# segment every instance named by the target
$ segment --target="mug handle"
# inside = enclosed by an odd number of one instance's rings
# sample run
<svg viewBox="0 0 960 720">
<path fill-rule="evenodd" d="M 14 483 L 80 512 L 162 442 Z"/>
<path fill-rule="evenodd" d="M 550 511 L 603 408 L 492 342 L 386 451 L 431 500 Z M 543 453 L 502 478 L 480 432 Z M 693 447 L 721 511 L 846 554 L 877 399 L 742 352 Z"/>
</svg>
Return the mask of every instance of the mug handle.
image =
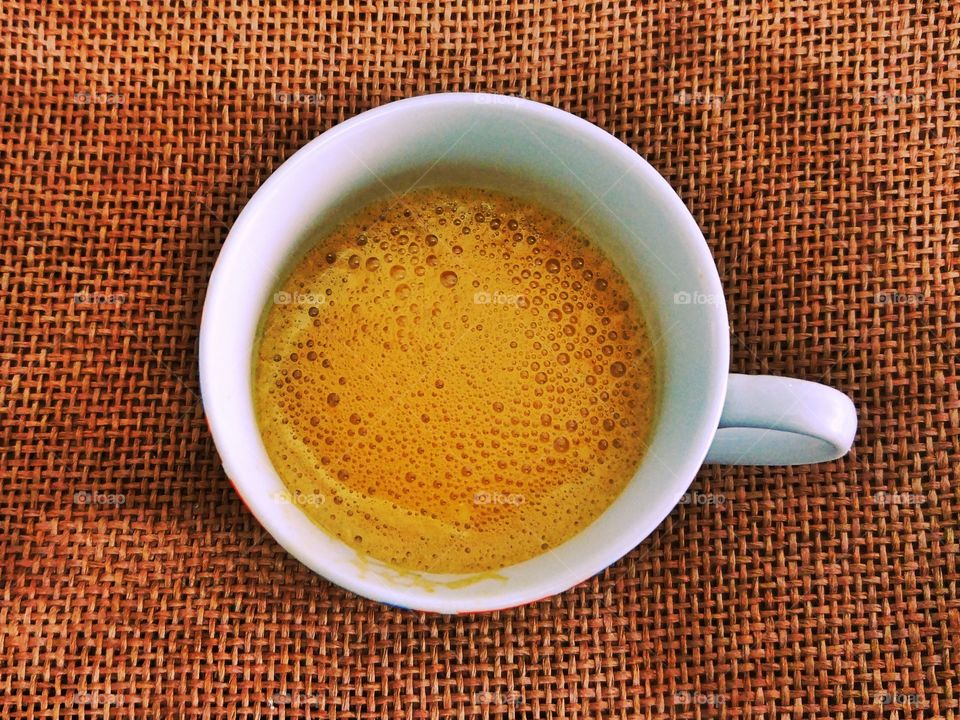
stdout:
<svg viewBox="0 0 960 720">
<path fill-rule="evenodd" d="M 849 452 L 857 427 L 856 411 L 852 401 L 839 391 L 818 383 L 791 378 L 730 374 L 727 391 L 718 430 L 707 453 L 704 463 L 763 465 L 793 465 L 823 462 L 839 458 Z"/>
</svg>

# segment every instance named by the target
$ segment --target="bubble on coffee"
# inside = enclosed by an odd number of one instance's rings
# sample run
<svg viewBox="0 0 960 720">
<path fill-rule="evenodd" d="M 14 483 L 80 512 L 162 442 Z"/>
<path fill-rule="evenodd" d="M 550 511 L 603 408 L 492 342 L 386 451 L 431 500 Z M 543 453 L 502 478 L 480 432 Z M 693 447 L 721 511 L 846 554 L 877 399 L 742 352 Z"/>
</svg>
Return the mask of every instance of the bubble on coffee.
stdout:
<svg viewBox="0 0 960 720">
<path fill-rule="evenodd" d="M 278 289 L 293 301 L 268 306 L 255 353 L 254 390 L 258 423 L 267 453 L 289 491 L 324 500 L 298 506 L 320 527 L 362 553 L 399 568 L 445 573 L 484 572 L 515 564 L 555 548 L 590 525 L 621 493 L 643 458 L 656 411 L 657 385 L 655 354 L 639 304 L 617 267 L 577 228 L 545 207 L 491 191 L 472 188 L 433 188 L 372 204 L 319 238 Z"/>
</svg>

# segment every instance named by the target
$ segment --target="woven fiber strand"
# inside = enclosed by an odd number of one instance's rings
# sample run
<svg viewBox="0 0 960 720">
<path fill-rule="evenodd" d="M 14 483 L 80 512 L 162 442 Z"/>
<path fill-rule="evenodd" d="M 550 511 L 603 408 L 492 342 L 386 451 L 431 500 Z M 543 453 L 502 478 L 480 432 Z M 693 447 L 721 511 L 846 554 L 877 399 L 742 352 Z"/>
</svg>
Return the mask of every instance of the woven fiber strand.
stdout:
<svg viewBox="0 0 960 720">
<path fill-rule="evenodd" d="M 309 718 L 960 717 L 958 323 L 958 133 L 960 129 L 960 8 L 949 2 L 780 2 L 753 6 L 709 0 L 575 4 L 541 0 L 474 4 L 174 4 L 6 0 L 0 7 L 0 158 L 0 357 L 3 469 L 0 493 L 0 715 L 11 718 Z M 197 339 L 206 282 L 229 227 L 253 192 L 280 163 L 317 134 L 362 111 L 405 96 L 453 90 L 488 91 L 537 98 L 590 120 L 638 150 L 670 181 L 692 210 L 717 260 L 731 313 L 732 371 L 788 375 L 828 383 L 854 398 L 861 422 L 854 450 L 838 462 L 797 468 L 704 467 L 692 495 L 651 538 L 607 571 L 560 596 L 489 615 L 442 617 L 383 607 L 326 583 L 288 556 L 252 518 L 223 474 L 198 402 Z"/>
</svg>

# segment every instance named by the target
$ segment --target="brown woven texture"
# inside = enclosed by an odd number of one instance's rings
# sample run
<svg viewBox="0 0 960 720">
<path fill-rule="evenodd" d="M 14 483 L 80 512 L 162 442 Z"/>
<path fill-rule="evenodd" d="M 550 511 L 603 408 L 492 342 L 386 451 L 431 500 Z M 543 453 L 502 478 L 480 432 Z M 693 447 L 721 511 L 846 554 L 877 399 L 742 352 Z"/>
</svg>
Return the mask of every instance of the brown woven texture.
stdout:
<svg viewBox="0 0 960 720">
<path fill-rule="evenodd" d="M 958 298 L 960 75 L 960 8 L 950 2 L 812 1 L 751 6 L 712 0 L 580 4 L 525 0 L 468 5 L 230 3 L 215 5 L 4 0 L 0 38 L 0 378 L 3 459 L 0 495 L 0 716 L 14 718 L 310 718 L 960 717 Z M 197 338 L 206 283 L 229 227 L 253 192 L 282 161 L 321 132 L 362 111 L 402 97 L 455 89 L 527 96 L 566 109 L 610 131 L 648 159 L 675 186 L 705 232 L 727 293 L 734 371 L 788 375 L 832 384 L 855 399 L 860 425 L 853 452 L 838 462 L 797 468 L 706 467 L 694 481 L 695 496 L 625 559 L 569 592 L 525 607 L 483 615 L 447 617 L 397 610 L 360 598 L 314 575 L 281 549 L 246 510 L 222 470 L 198 401 Z"/>
</svg>

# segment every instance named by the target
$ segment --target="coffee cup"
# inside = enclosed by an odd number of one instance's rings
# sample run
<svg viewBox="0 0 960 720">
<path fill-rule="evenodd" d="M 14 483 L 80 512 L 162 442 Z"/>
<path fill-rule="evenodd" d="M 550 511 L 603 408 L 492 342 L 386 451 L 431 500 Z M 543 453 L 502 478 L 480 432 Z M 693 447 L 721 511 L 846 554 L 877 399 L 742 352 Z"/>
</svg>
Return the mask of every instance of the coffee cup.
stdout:
<svg viewBox="0 0 960 720">
<path fill-rule="evenodd" d="M 445 613 L 488 611 L 523 604 L 561 592 L 603 570 L 642 542 L 682 500 L 702 463 L 789 465 L 832 461 L 848 452 L 857 427 L 854 406 L 844 394 L 823 385 L 799 379 L 729 374 L 730 334 L 722 285 L 710 251 L 693 217 L 669 184 L 629 147 L 596 126 L 556 108 L 528 100 L 487 94 L 451 93 L 400 100 L 363 113 L 327 131 L 293 155 L 256 192 L 231 229 L 212 273 L 204 307 L 200 337 L 200 376 L 204 408 L 225 471 L 255 517 L 286 550 L 315 572 L 363 596 L 396 606 Z M 653 335 L 660 386 L 660 404 L 645 456 L 622 493 L 597 520 L 568 541 L 532 559 L 490 573 L 442 575 L 393 568 L 361 554 L 312 523 L 291 498 L 265 451 L 257 424 L 251 386 L 253 354 L 261 315 L 280 281 L 319 223 L 330 225 L 375 197 L 401 195 L 413 188 L 446 183 L 485 186 L 551 207 L 583 229 L 615 263 L 632 287 Z"/>
</svg>

